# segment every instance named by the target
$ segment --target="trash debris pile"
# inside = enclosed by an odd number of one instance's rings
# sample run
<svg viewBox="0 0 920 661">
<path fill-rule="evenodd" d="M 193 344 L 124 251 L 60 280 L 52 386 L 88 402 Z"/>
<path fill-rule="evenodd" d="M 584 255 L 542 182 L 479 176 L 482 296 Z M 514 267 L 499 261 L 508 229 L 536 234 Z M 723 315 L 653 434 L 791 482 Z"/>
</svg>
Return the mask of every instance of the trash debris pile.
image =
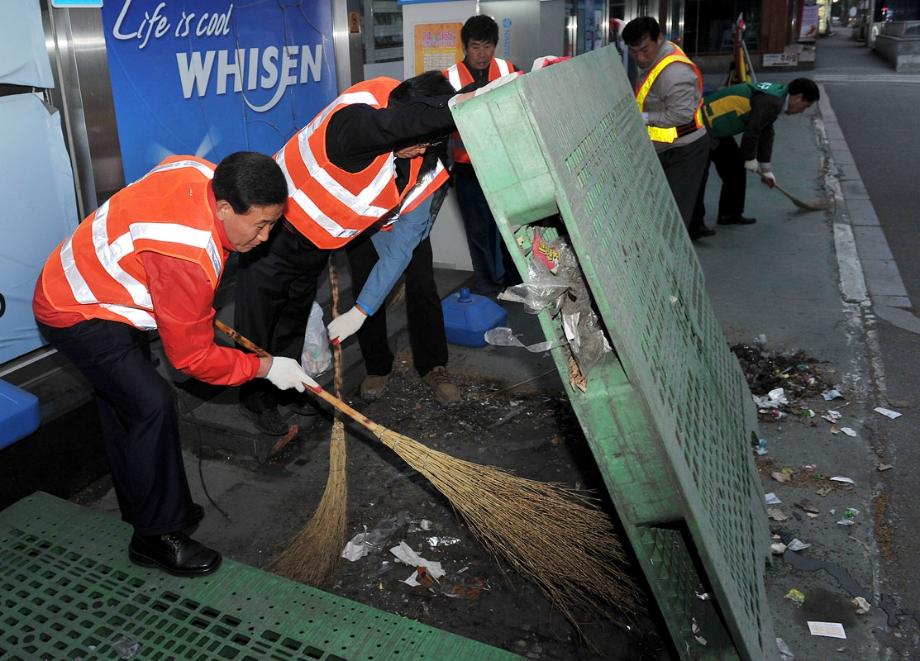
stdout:
<svg viewBox="0 0 920 661">
<path fill-rule="evenodd" d="M 584 391 L 591 368 L 603 360 L 612 349 L 595 312 L 591 298 L 574 253 L 564 239 L 544 240 L 539 230 L 535 230 L 533 235 L 526 282 L 509 288 L 499 295 L 500 300 L 523 303 L 529 312 L 536 313 L 545 310 L 554 317 L 560 317 L 565 341 L 573 356 L 578 373 L 572 375 L 572 385 Z M 511 328 L 498 328 L 486 334 L 486 341 L 494 345 L 523 347 L 532 352 L 542 352 L 563 343 L 549 340 L 527 346 L 516 338 Z"/>
<path fill-rule="evenodd" d="M 790 414 L 813 418 L 817 414 L 805 405 L 802 400 L 812 399 L 836 387 L 819 366 L 820 361 L 800 351 L 789 354 L 774 352 L 765 349 L 762 342 L 758 341 L 750 344 L 735 344 L 730 348 L 738 360 L 754 398 L 761 420 L 779 420 Z"/>
<path fill-rule="evenodd" d="M 654 624 L 641 616 L 627 628 L 610 626 L 608 622 L 587 618 L 579 623 L 583 633 L 599 651 L 588 650 L 578 633 L 535 584 L 521 578 L 488 552 L 451 508 L 412 467 L 383 459 L 375 446 L 354 441 L 349 448 L 350 473 L 361 478 L 349 480 L 349 530 L 331 592 L 390 612 L 537 658 L 580 658 L 590 661 L 607 661 L 621 649 L 639 646 L 657 659 L 664 642 Z M 372 403 L 355 402 L 370 418 L 452 456 L 509 470 L 542 482 L 563 482 L 579 489 L 603 489 L 603 479 L 567 397 L 561 392 L 536 391 L 468 375 L 459 370 L 450 374 L 464 395 L 461 402 L 448 408 L 437 405 L 432 390 L 416 374 L 408 347 L 400 345 L 395 353 L 394 368 L 387 382 L 386 396 Z"/>
</svg>

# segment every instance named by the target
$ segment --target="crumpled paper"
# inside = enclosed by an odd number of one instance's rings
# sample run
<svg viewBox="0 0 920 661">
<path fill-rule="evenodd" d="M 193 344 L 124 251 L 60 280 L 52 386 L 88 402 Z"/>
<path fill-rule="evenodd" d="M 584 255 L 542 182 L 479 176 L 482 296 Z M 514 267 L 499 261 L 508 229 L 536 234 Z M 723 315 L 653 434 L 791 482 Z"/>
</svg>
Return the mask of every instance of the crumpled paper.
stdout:
<svg viewBox="0 0 920 661">
<path fill-rule="evenodd" d="M 412 567 L 425 567 L 428 572 L 435 580 L 439 579 L 447 573 L 442 568 L 440 562 L 430 561 L 417 554 L 406 542 L 401 541 L 399 545 L 390 549 L 390 552 L 398 559 L 405 564 Z"/>
</svg>

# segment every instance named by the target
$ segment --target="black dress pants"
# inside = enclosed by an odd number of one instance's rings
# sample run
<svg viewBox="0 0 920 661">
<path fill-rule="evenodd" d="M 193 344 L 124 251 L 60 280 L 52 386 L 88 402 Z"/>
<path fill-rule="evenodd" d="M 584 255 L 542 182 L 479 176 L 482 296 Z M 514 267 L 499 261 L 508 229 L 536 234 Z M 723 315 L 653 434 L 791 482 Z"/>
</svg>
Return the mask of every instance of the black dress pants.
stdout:
<svg viewBox="0 0 920 661">
<path fill-rule="evenodd" d="M 706 168 L 709 150 L 709 140 L 704 136 L 687 145 L 678 146 L 658 153 L 658 157 L 685 226 L 689 227 L 698 195 L 701 180 Z"/>
<path fill-rule="evenodd" d="M 415 249 L 405 272 L 406 301 L 409 336 L 414 365 L 420 376 L 424 376 L 435 367 L 447 365 L 448 353 L 441 303 L 434 280 L 432 251 L 430 239 L 426 237 Z M 357 335 L 367 373 L 371 375 L 386 375 L 391 372 L 394 358 L 388 344 L 386 309 L 385 304 L 365 321 Z M 378 259 L 378 255 L 371 239 L 372 233 L 365 233 L 347 246 L 353 291 L 357 293 L 362 289 Z"/>
<path fill-rule="evenodd" d="M 123 520 L 132 524 L 139 535 L 155 535 L 178 531 L 193 524 L 192 502 L 181 453 L 175 392 L 172 386 L 158 374 L 150 360 L 146 334 L 126 324 L 105 320 L 88 320 L 67 328 L 52 328 L 39 323 L 38 327 L 45 338 L 80 370 L 93 386 L 113 482 Z"/>
<path fill-rule="evenodd" d="M 720 194 L 718 212 L 718 218 L 739 216 L 743 214 L 745 204 L 747 175 L 739 146 L 733 137 L 715 138 L 715 143 L 710 153 L 709 161 L 714 164 L 722 183 Z M 703 224 L 705 219 L 705 193 L 709 172 L 709 167 L 707 163 L 698 195 L 693 215 L 693 224 Z"/>
<path fill-rule="evenodd" d="M 234 324 L 240 333 L 273 355 L 293 358 L 299 362 L 303 348 L 305 330 L 320 276 L 327 265 L 330 251 L 319 249 L 283 219 L 276 225 L 268 241 L 248 253 L 240 254 L 239 268 L 237 273 Z M 279 391 L 265 379 L 254 379 L 241 387 L 241 403 L 249 409 L 258 413 L 278 406 Z"/>
<path fill-rule="evenodd" d="M 477 293 L 487 295 L 496 294 L 508 286 L 519 284 L 521 280 L 499 231 L 497 225 L 480 184 L 471 165 L 458 162 L 453 169 L 453 179 L 457 200 L 464 226 L 474 274 L 474 288 Z"/>
</svg>

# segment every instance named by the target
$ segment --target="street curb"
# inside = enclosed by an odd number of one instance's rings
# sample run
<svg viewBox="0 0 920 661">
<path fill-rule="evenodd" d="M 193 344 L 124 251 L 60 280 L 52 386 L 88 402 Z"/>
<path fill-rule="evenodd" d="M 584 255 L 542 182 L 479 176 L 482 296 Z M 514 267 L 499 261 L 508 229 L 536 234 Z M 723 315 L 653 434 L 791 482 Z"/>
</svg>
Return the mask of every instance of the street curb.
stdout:
<svg viewBox="0 0 920 661">
<path fill-rule="evenodd" d="M 821 91 L 816 120 L 819 139 L 827 148 L 825 176 L 825 183 L 834 196 L 840 210 L 839 216 L 834 223 L 834 237 L 840 277 L 840 287 L 845 300 L 852 303 L 871 302 L 875 315 L 902 329 L 920 335 L 920 319 L 912 311 L 913 306 L 875 211 L 832 107 L 824 85 L 818 84 Z"/>
</svg>

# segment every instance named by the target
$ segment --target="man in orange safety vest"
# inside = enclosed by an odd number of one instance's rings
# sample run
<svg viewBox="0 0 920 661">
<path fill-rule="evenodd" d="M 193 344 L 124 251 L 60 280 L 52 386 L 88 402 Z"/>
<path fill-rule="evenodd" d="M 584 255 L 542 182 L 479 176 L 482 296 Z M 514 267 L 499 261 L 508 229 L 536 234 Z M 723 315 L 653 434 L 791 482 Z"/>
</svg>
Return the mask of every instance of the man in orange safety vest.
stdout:
<svg viewBox="0 0 920 661">
<path fill-rule="evenodd" d="M 213 299 L 231 252 L 246 253 L 264 242 L 281 214 L 288 193 L 284 175 L 271 157 L 251 152 L 236 152 L 216 165 L 192 156 L 169 157 L 142 178 L 119 191 L 80 224 L 71 237 L 62 242 L 49 257 L 39 277 L 33 300 L 33 310 L 42 335 L 77 367 L 93 385 L 114 487 L 123 519 L 135 528 L 128 547 L 130 561 L 181 576 L 206 575 L 219 567 L 221 554 L 188 537 L 183 531 L 203 518 L 202 507 L 192 502 L 181 453 L 175 390 L 151 364 L 146 331 L 157 330 L 167 357 L 176 369 L 212 385 L 233 385 L 263 378 L 279 389 L 319 388 L 293 359 L 282 357 L 260 357 L 215 344 Z"/>
</svg>

